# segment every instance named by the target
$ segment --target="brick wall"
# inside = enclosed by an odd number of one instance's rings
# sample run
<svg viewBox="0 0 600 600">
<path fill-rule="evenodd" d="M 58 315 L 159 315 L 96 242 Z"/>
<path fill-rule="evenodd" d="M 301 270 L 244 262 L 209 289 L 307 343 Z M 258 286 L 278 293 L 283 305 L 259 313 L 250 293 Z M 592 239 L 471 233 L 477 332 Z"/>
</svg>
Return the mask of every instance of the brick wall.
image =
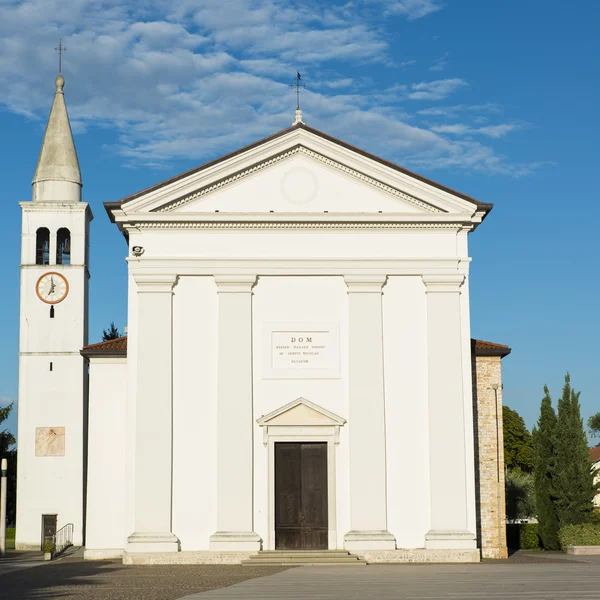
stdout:
<svg viewBox="0 0 600 600">
<path fill-rule="evenodd" d="M 478 543 L 482 553 L 482 558 L 507 558 L 503 437 L 501 360 L 501 356 L 477 356 L 474 347 L 472 354 L 473 370 L 473 386 L 475 445 L 476 503 L 478 527 L 477 531 Z M 492 389 L 494 384 L 499 385 L 497 390 Z"/>
</svg>

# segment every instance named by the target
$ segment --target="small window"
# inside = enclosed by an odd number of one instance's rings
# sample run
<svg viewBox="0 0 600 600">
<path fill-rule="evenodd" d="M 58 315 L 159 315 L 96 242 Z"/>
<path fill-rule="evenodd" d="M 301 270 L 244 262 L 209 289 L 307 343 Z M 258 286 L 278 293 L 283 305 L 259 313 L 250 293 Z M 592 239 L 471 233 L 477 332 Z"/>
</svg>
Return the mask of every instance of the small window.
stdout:
<svg viewBox="0 0 600 600">
<path fill-rule="evenodd" d="M 70 260 L 71 248 L 70 231 L 66 228 L 60 228 L 57 233 L 56 263 L 59 265 L 69 265 L 71 264 Z"/>
<path fill-rule="evenodd" d="M 39 228 L 36 233 L 36 264 L 41 265 L 49 265 L 49 247 L 50 233 L 47 228 Z"/>
</svg>

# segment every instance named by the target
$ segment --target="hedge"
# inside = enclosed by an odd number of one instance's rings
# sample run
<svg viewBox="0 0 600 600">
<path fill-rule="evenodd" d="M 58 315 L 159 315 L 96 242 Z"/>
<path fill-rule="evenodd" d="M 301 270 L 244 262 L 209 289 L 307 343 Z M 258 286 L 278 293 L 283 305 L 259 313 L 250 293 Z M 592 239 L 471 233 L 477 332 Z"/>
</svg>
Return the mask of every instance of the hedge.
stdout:
<svg viewBox="0 0 600 600">
<path fill-rule="evenodd" d="M 568 546 L 595 546 L 600 545 L 600 524 L 596 523 L 585 523 L 587 524 L 566 525 L 559 529 L 559 540 L 563 550 Z"/>
<path fill-rule="evenodd" d="M 507 524 L 507 544 L 510 549 L 538 549 L 540 546 L 540 539 L 538 533 L 538 523 L 522 523 L 520 524 Z"/>
</svg>

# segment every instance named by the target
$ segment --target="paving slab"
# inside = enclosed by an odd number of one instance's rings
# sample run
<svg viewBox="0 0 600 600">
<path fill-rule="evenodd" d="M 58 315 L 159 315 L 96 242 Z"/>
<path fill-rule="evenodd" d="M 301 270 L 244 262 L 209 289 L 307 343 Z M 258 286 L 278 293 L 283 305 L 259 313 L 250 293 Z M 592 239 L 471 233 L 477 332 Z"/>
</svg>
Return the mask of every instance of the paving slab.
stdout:
<svg viewBox="0 0 600 600">
<path fill-rule="evenodd" d="M 307 600 L 440 600 L 598 600 L 600 596 L 600 572 L 595 564 L 555 561 L 542 562 L 466 565 L 374 565 L 366 567 L 299 567 L 274 575 L 241 583 L 230 587 L 187 596 L 184 600 Z"/>
</svg>

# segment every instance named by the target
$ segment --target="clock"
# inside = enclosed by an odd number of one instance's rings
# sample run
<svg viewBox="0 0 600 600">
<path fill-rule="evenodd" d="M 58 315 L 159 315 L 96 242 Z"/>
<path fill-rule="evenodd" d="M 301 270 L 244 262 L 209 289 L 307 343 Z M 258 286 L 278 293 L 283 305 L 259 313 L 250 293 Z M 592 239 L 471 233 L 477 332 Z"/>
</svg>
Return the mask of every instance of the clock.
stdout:
<svg viewBox="0 0 600 600">
<path fill-rule="evenodd" d="M 55 272 L 49 272 L 42 275 L 38 280 L 36 284 L 36 292 L 39 298 L 44 302 L 50 304 L 55 304 L 59 303 L 65 299 L 69 291 L 69 285 L 67 279 L 59 273 Z"/>
</svg>

